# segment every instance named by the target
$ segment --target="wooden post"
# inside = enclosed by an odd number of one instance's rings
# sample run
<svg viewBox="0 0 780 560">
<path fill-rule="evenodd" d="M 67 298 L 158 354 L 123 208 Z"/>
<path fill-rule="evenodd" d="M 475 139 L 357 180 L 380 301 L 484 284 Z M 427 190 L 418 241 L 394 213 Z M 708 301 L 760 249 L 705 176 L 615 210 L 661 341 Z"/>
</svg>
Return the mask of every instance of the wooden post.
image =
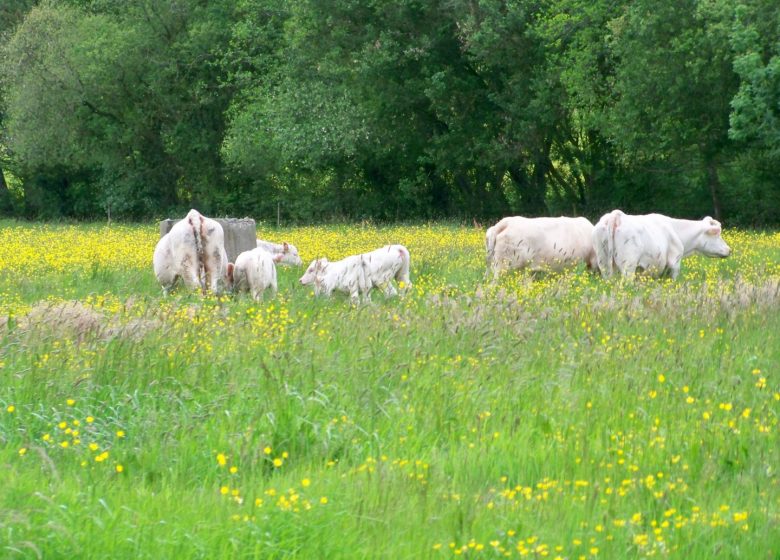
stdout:
<svg viewBox="0 0 780 560">
<path fill-rule="evenodd" d="M 253 249 L 257 246 L 256 239 L 256 224 L 254 220 L 250 218 L 244 218 L 240 219 L 232 218 L 227 218 L 223 219 L 214 219 L 222 226 L 224 233 L 224 243 L 229 262 L 235 262 L 236 257 L 242 252 Z M 161 237 L 168 233 L 173 226 L 178 220 L 166 219 L 159 223 Z"/>
</svg>

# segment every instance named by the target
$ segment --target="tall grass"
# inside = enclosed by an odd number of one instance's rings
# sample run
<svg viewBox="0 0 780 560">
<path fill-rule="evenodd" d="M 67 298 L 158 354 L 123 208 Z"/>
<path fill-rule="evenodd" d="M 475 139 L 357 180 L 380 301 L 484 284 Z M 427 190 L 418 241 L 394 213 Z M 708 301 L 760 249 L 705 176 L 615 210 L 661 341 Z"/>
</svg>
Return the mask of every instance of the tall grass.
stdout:
<svg viewBox="0 0 780 560">
<path fill-rule="evenodd" d="M 612 558 L 659 556 L 682 558 L 767 558 L 780 555 L 780 342 L 780 235 L 727 231 L 735 255 L 726 261 L 687 258 L 679 281 L 606 282 L 581 270 L 558 276 L 508 275 L 496 285 L 485 284 L 482 231 L 445 225 L 385 228 L 335 227 L 260 231 L 262 236 L 295 242 L 305 262 L 320 255 L 336 258 L 391 242 L 403 243 L 411 250 L 413 288 L 407 297 L 389 300 L 376 293 L 371 304 L 352 307 L 343 296 L 321 301 L 296 282 L 302 270 L 279 268 L 280 296 L 258 303 L 246 298 L 204 298 L 181 291 L 163 299 L 149 265 L 156 234 L 154 227 L 40 226 L 0 223 L 0 407 L 0 556 L 12 558 L 397 558 L 485 557 Z"/>
</svg>

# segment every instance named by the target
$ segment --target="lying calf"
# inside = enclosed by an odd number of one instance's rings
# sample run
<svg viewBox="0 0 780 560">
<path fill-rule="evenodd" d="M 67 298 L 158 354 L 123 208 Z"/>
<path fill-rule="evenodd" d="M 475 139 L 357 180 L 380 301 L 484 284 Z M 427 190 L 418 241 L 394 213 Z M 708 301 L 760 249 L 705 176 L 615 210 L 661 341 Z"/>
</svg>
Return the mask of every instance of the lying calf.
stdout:
<svg viewBox="0 0 780 560">
<path fill-rule="evenodd" d="M 284 264 L 296 266 L 299 266 L 303 263 L 295 246 L 286 242 L 279 244 L 259 239 L 257 239 L 257 247 L 262 248 L 273 255 L 280 255 L 282 256 L 281 260 L 277 261 L 278 264 Z"/>
<path fill-rule="evenodd" d="M 234 265 L 228 267 L 228 285 L 232 287 L 233 293 L 239 293 L 243 291 L 249 291 L 255 300 L 260 300 L 265 290 L 270 288 L 274 296 L 277 291 L 277 276 L 275 263 L 283 259 L 282 255 L 273 255 L 260 247 L 239 254 Z"/>
<path fill-rule="evenodd" d="M 348 293 L 352 302 L 357 303 L 361 294 L 365 302 L 370 299 L 369 294 L 372 288 L 377 287 L 383 290 L 386 296 L 393 296 L 398 293 L 391 281 L 396 280 L 403 291 L 411 285 L 409 277 L 410 257 L 408 250 L 401 245 L 389 245 L 371 252 L 348 257 L 336 262 L 330 262 L 325 258 L 317 259 L 310 264 L 305 273 L 299 280 L 302 285 L 314 284 L 315 294 L 329 296 L 336 290 Z"/>
</svg>

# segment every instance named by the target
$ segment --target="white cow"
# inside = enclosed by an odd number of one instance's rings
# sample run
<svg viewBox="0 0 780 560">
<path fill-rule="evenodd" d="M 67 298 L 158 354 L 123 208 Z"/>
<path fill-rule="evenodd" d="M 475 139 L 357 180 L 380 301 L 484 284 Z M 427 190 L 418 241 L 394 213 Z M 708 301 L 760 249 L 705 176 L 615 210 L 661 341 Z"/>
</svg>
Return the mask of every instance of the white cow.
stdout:
<svg viewBox="0 0 780 560">
<path fill-rule="evenodd" d="M 315 295 L 330 296 L 335 289 L 349 294 L 352 302 L 357 303 L 361 294 L 366 302 L 370 299 L 369 293 L 374 286 L 382 289 L 385 295 L 389 297 L 398 293 L 391 280 L 397 281 L 403 292 L 411 286 L 409 275 L 410 263 L 410 253 L 403 245 L 389 245 L 367 253 L 351 256 L 336 262 L 331 262 L 324 258 L 317 259 L 311 263 L 299 281 L 303 285 L 314 284 Z"/>
<path fill-rule="evenodd" d="M 275 262 L 279 264 L 286 264 L 296 266 L 300 266 L 302 262 L 297 249 L 294 245 L 284 242 L 280 244 L 262 240 L 258 238 L 257 241 L 257 247 L 263 248 L 268 252 L 274 255 L 282 255 L 281 260 Z"/>
<path fill-rule="evenodd" d="M 260 246 L 252 250 L 243 252 L 239 254 L 234 265 L 228 275 L 228 284 L 236 294 L 245 291 L 249 291 L 255 300 L 260 300 L 265 290 L 270 288 L 273 296 L 277 291 L 277 274 L 275 264 L 283 259 L 283 254 L 271 254 Z"/>
<path fill-rule="evenodd" d="M 728 257 L 731 250 L 721 237 L 721 223 L 709 217 L 699 220 L 676 219 L 660 214 L 628 215 L 619 210 L 615 210 L 601 217 L 594 229 L 592 238 L 602 276 L 610 277 L 616 268 L 624 278 L 632 279 L 636 271 L 640 270 L 656 278 L 668 274 L 673 280 L 678 276 L 682 258 L 696 252 L 712 257 Z"/>
<path fill-rule="evenodd" d="M 585 218 L 555 217 L 529 218 L 517 216 L 504 218 L 486 231 L 486 243 L 488 271 L 492 270 L 495 280 L 504 270 L 528 268 L 533 271 L 559 271 L 583 262 L 591 269 L 596 270 L 596 257 L 591 240 L 593 224 Z"/>
<path fill-rule="evenodd" d="M 156 277 L 162 286 L 165 294 L 169 293 L 179 277 L 189 289 L 200 288 L 204 294 L 208 289 L 215 293 L 221 291 L 226 280 L 229 266 L 224 245 L 224 233 L 221 225 L 216 221 L 201 215 L 197 210 L 191 209 L 184 219 L 174 224 L 170 231 L 159 240 L 155 248 L 153 258 L 153 266 Z"/>
</svg>

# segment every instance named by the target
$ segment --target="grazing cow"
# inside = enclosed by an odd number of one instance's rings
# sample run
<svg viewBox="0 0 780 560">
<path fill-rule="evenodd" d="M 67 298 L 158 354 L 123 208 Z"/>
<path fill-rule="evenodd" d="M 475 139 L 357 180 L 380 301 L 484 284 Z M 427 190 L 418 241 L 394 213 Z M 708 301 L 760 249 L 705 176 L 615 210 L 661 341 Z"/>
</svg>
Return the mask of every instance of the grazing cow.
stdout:
<svg viewBox="0 0 780 560">
<path fill-rule="evenodd" d="M 696 252 L 712 257 L 728 257 L 731 250 L 721 237 L 721 223 L 709 217 L 699 220 L 674 219 L 660 214 L 628 215 L 619 210 L 615 210 L 601 217 L 594 229 L 592 238 L 602 276 L 610 277 L 616 268 L 624 278 L 632 279 L 637 269 L 658 278 L 667 274 L 674 279 L 679 275 L 682 258 Z"/>
<path fill-rule="evenodd" d="M 270 288 L 274 296 L 277 291 L 277 276 L 275 263 L 280 262 L 283 258 L 282 254 L 273 255 L 260 246 L 252 250 L 242 252 L 236 259 L 234 267 L 228 273 L 228 286 L 232 287 L 233 292 L 249 291 L 255 300 L 260 300 L 265 290 Z"/>
<path fill-rule="evenodd" d="M 365 302 L 370 299 L 369 294 L 372 288 L 377 287 L 383 290 L 385 296 L 390 297 L 398 294 L 391 280 L 396 280 L 403 292 L 411 285 L 409 276 L 410 262 L 410 254 L 403 245 L 389 245 L 364 254 L 351 256 L 336 262 L 330 262 L 325 258 L 317 259 L 310 264 L 305 273 L 300 279 L 300 283 L 304 285 L 314 284 L 315 295 L 330 296 L 335 289 L 349 294 L 352 302 L 357 303 L 362 293 Z"/>
<path fill-rule="evenodd" d="M 504 218 L 486 231 L 486 242 L 488 271 L 492 270 L 495 280 L 504 270 L 528 268 L 533 271 L 560 271 L 584 261 L 589 269 L 596 269 L 596 257 L 591 240 L 593 226 L 590 221 L 583 217 L 574 218 L 559 217 L 528 218 L 517 216 Z"/>
<path fill-rule="evenodd" d="M 257 246 L 264 249 L 273 255 L 282 255 L 281 260 L 275 261 L 279 264 L 284 264 L 296 266 L 300 266 L 302 262 L 297 249 L 294 245 L 284 242 L 280 244 L 257 239 Z"/>
<path fill-rule="evenodd" d="M 153 266 L 155 274 L 166 296 L 180 277 L 189 289 L 200 288 L 204 294 L 209 290 L 215 293 L 220 293 L 226 280 L 229 266 L 224 245 L 224 233 L 221 225 L 216 221 L 201 215 L 197 210 L 192 209 L 183 220 L 176 223 L 167 234 L 158 241 L 153 254 Z"/>
</svg>

